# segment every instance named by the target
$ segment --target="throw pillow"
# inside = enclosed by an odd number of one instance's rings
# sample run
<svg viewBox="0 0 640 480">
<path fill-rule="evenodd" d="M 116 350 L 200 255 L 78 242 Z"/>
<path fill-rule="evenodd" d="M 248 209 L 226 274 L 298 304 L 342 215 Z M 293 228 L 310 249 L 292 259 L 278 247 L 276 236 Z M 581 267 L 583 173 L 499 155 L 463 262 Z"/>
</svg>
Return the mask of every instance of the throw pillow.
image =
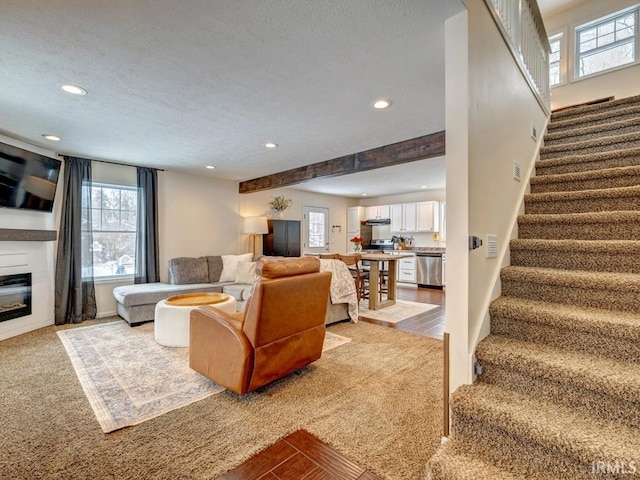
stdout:
<svg viewBox="0 0 640 480">
<path fill-rule="evenodd" d="M 256 262 L 241 262 L 238 266 L 236 278 L 234 283 L 243 284 L 253 284 L 256 276 L 255 270 L 256 266 Z"/>
<path fill-rule="evenodd" d="M 184 284 L 209 283 L 208 264 L 205 257 L 200 257 L 196 258 L 192 257 L 179 257 L 170 259 L 169 264 L 169 275 L 170 283 L 179 285 Z"/>
<path fill-rule="evenodd" d="M 245 262 L 251 262 L 253 255 L 251 252 L 246 254 L 236 255 L 222 255 L 223 268 L 220 277 L 220 282 L 232 282 L 236 280 L 237 272 L 239 264 Z"/>
</svg>

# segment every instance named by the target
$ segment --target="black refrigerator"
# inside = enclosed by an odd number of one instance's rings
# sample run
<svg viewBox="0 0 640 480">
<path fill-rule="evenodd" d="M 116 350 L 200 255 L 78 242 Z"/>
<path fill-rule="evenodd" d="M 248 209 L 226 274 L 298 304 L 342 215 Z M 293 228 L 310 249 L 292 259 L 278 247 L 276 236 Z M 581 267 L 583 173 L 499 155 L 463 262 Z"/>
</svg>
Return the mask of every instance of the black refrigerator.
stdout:
<svg viewBox="0 0 640 480">
<path fill-rule="evenodd" d="M 297 257 L 301 256 L 301 222 L 297 220 L 268 220 L 268 227 L 269 233 L 263 236 L 263 254 L 270 256 Z"/>
</svg>

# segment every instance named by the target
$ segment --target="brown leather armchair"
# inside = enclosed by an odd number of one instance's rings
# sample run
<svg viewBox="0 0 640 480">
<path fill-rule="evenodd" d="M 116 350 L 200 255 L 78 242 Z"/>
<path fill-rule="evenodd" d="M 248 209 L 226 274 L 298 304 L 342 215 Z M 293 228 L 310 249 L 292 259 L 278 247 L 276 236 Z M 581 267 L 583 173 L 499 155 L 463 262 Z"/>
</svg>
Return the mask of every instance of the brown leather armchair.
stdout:
<svg viewBox="0 0 640 480">
<path fill-rule="evenodd" d="M 190 344 L 189 361 L 190 367 L 223 387 L 241 394 L 247 393 L 288 374 L 320 358 L 322 351 L 325 333 L 324 321 L 328 302 L 331 277 L 331 272 L 320 272 L 320 260 L 312 257 L 270 259 L 265 257 L 259 260 L 256 266 L 257 278 L 244 312 L 228 314 L 212 307 L 201 307 L 192 311 L 190 317 Z"/>
</svg>

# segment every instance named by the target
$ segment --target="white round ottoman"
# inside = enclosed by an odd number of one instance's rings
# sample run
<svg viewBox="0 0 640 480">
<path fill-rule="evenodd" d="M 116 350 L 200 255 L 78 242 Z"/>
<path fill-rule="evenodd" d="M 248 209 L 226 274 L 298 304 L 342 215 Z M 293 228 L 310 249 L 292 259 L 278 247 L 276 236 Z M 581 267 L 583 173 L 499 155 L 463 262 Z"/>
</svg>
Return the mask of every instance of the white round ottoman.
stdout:
<svg viewBox="0 0 640 480">
<path fill-rule="evenodd" d="M 156 342 L 161 345 L 171 347 L 189 347 L 189 339 L 190 313 L 193 309 L 204 305 L 208 305 L 233 314 L 236 310 L 236 301 L 234 297 L 222 293 L 202 292 L 174 296 L 157 303 L 155 310 L 154 330 Z"/>
</svg>

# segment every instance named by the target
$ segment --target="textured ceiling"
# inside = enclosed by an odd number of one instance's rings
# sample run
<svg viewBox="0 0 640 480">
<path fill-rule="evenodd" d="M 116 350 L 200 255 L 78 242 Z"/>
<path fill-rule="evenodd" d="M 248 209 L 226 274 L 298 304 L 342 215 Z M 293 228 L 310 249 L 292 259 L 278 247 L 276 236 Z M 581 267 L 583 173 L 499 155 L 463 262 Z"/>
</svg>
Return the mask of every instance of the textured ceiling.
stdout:
<svg viewBox="0 0 640 480">
<path fill-rule="evenodd" d="M 230 180 L 244 180 L 372 148 L 444 129 L 444 20 L 465 9 L 461 0 L 280 0 L 213 0 L 187 1 L 3 0 L 0 18 L 0 112 L 0 133 L 65 154 L 200 173 Z M 431 188 L 444 188 L 444 159 L 440 158 L 387 169 L 305 183 L 299 188 L 341 195 L 385 195 L 415 190 L 425 183 Z M 538 0 L 544 16 L 578 4 L 582 0 Z M 82 85 L 90 92 L 86 97 L 72 97 L 57 88 L 66 81 Z M 388 111 L 374 111 L 368 104 L 377 97 L 390 97 L 395 103 Z M 41 139 L 45 132 L 63 137 L 56 145 Z M 277 150 L 266 150 L 262 145 L 269 140 L 281 144 Z M 202 166 L 214 164 L 217 170 L 203 171 Z"/>
<path fill-rule="evenodd" d="M 230 180 L 244 180 L 439 131 L 444 129 L 444 20 L 465 9 L 461 0 L 278 0 L 98 1 L 92 0 L 3 0 L 0 17 L 0 112 L 0 133 L 70 155 L 200 173 Z M 76 97 L 61 92 L 58 86 L 67 81 L 88 89 L 88 96 Z M 369 104 L 377 97 L 391 98 L 395 104 L 386 111 L 374 111 Z M 54 145 L 40 136 L 52 132 L 63 139 Z M 281 147 L 268 151 L 262 145 L 271 140 Z M 204 165 L 216 165 L 214 171 L 204 171 Z M 381 175 L 370 174 L 372 181 Z"/>
</svg>

